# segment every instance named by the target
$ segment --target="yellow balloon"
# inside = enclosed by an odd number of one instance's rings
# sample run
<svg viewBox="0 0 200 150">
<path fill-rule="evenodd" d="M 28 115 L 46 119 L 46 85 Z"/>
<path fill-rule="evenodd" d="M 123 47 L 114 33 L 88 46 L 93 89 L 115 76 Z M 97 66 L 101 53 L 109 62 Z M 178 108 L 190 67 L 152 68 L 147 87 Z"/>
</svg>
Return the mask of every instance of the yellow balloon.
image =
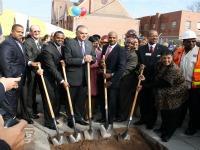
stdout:
<svg viewBox="0 0 200 150">
<path fill-rule="evenodd" d="M 70 16 L 74 16 L 72 12 L 72 7 L 70 7 L 68 11 L 68 15 Z"/>
</svg>

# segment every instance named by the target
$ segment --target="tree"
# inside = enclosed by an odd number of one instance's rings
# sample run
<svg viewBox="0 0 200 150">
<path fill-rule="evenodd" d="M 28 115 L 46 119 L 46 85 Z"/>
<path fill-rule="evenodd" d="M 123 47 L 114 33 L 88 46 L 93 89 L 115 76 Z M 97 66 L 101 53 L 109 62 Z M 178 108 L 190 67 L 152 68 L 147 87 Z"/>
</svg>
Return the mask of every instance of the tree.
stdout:
<svg viewBox="0 0 200 150">
<path fill-rule="evenodd" d="M 200 0 L 193 2 L 192 4 L 188 6 L 188 9 L 193 11 L 196 12 L 200 12 Z"/>
</svg>

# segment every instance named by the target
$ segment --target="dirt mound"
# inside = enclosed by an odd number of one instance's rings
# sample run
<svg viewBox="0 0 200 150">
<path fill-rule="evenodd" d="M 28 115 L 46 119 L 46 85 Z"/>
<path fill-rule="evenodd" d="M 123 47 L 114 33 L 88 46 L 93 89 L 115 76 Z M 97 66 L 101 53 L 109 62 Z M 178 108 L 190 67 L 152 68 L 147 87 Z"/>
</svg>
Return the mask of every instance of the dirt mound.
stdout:
<svg viewBox="0 0 200 150">
<path fill-rule="evenodd" d="M 126 129 L 118 128 L 120 129 L 115 129 L 116 135 L 110 138 L 106 139 L 101 138 L 98 140 L 89 141 L 85 140 L 81 141 L 77 143 L 71 144 L 64 144 L 60 146 L 55 146 L 51 145 L 52 150 L 153 150 L 151 149 L 160 150 L 165 150 L 166 148 L 150 138 L 151 137 L 145 137 L 143 133 L 139 130 L 136 128 L 130 128 L 130 132 L 129 133 L 131 137 L 132 138 L 128 141 L 123 140 L 118 138 L 119 133 L 123 133 L 125 130 Z M 68 133 L 67 133 L 65 134 L 70 134 Z"/>
</svg>

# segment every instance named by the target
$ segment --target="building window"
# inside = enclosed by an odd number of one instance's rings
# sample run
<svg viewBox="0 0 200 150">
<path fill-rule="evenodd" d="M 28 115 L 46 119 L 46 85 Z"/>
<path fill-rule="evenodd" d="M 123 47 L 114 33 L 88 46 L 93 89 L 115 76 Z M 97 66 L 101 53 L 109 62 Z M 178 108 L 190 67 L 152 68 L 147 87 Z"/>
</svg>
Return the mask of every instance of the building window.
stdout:
<svg viewBox="0 0 200 150">
<path fill-rule="evenodd" d="M 172 28 L 175 29 L 177 24 L 176 20 L 175 22 L 174 20 L 171 25 Z"/>
<path fill-rule="evenodd" d="M 166 26 L 166 24 L 162 23 L 161 22 L 160 28 L 161 30 L 165 30 Z"/>
<path fill-rule="evenodd" d="M 188 30 L 186 29 L 191 29 L 191 21 L 186 21 L 185 24 L 185 29 Z"/>
<path fill-rule="evenodd" d="M 146 24 L 144 26 L 144 31 L 148 31 L 149 30 L 149 26 L 150 25 Z"/>
<path fill-rule="evenodd" d="M 197 29 L 200 30 L 200 22 L 198 22 L 197 25 Z"/>
</svg>

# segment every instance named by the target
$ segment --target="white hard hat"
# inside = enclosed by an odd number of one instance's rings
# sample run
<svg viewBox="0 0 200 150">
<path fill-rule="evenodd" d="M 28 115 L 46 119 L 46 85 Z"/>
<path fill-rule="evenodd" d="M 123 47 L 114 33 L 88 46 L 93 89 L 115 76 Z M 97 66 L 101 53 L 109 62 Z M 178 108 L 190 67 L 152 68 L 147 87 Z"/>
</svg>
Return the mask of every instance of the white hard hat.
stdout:
<svg viewBox="0 0 200 150">
<path fill-rule="evenodd" d="M 185 39 L 191 39 L 195 38 L 196 40 L 197 37 L 195 32 L 191 30 L 188 30 L 184 32 L 182 36 L 183 41 Z"/>
</svg>

